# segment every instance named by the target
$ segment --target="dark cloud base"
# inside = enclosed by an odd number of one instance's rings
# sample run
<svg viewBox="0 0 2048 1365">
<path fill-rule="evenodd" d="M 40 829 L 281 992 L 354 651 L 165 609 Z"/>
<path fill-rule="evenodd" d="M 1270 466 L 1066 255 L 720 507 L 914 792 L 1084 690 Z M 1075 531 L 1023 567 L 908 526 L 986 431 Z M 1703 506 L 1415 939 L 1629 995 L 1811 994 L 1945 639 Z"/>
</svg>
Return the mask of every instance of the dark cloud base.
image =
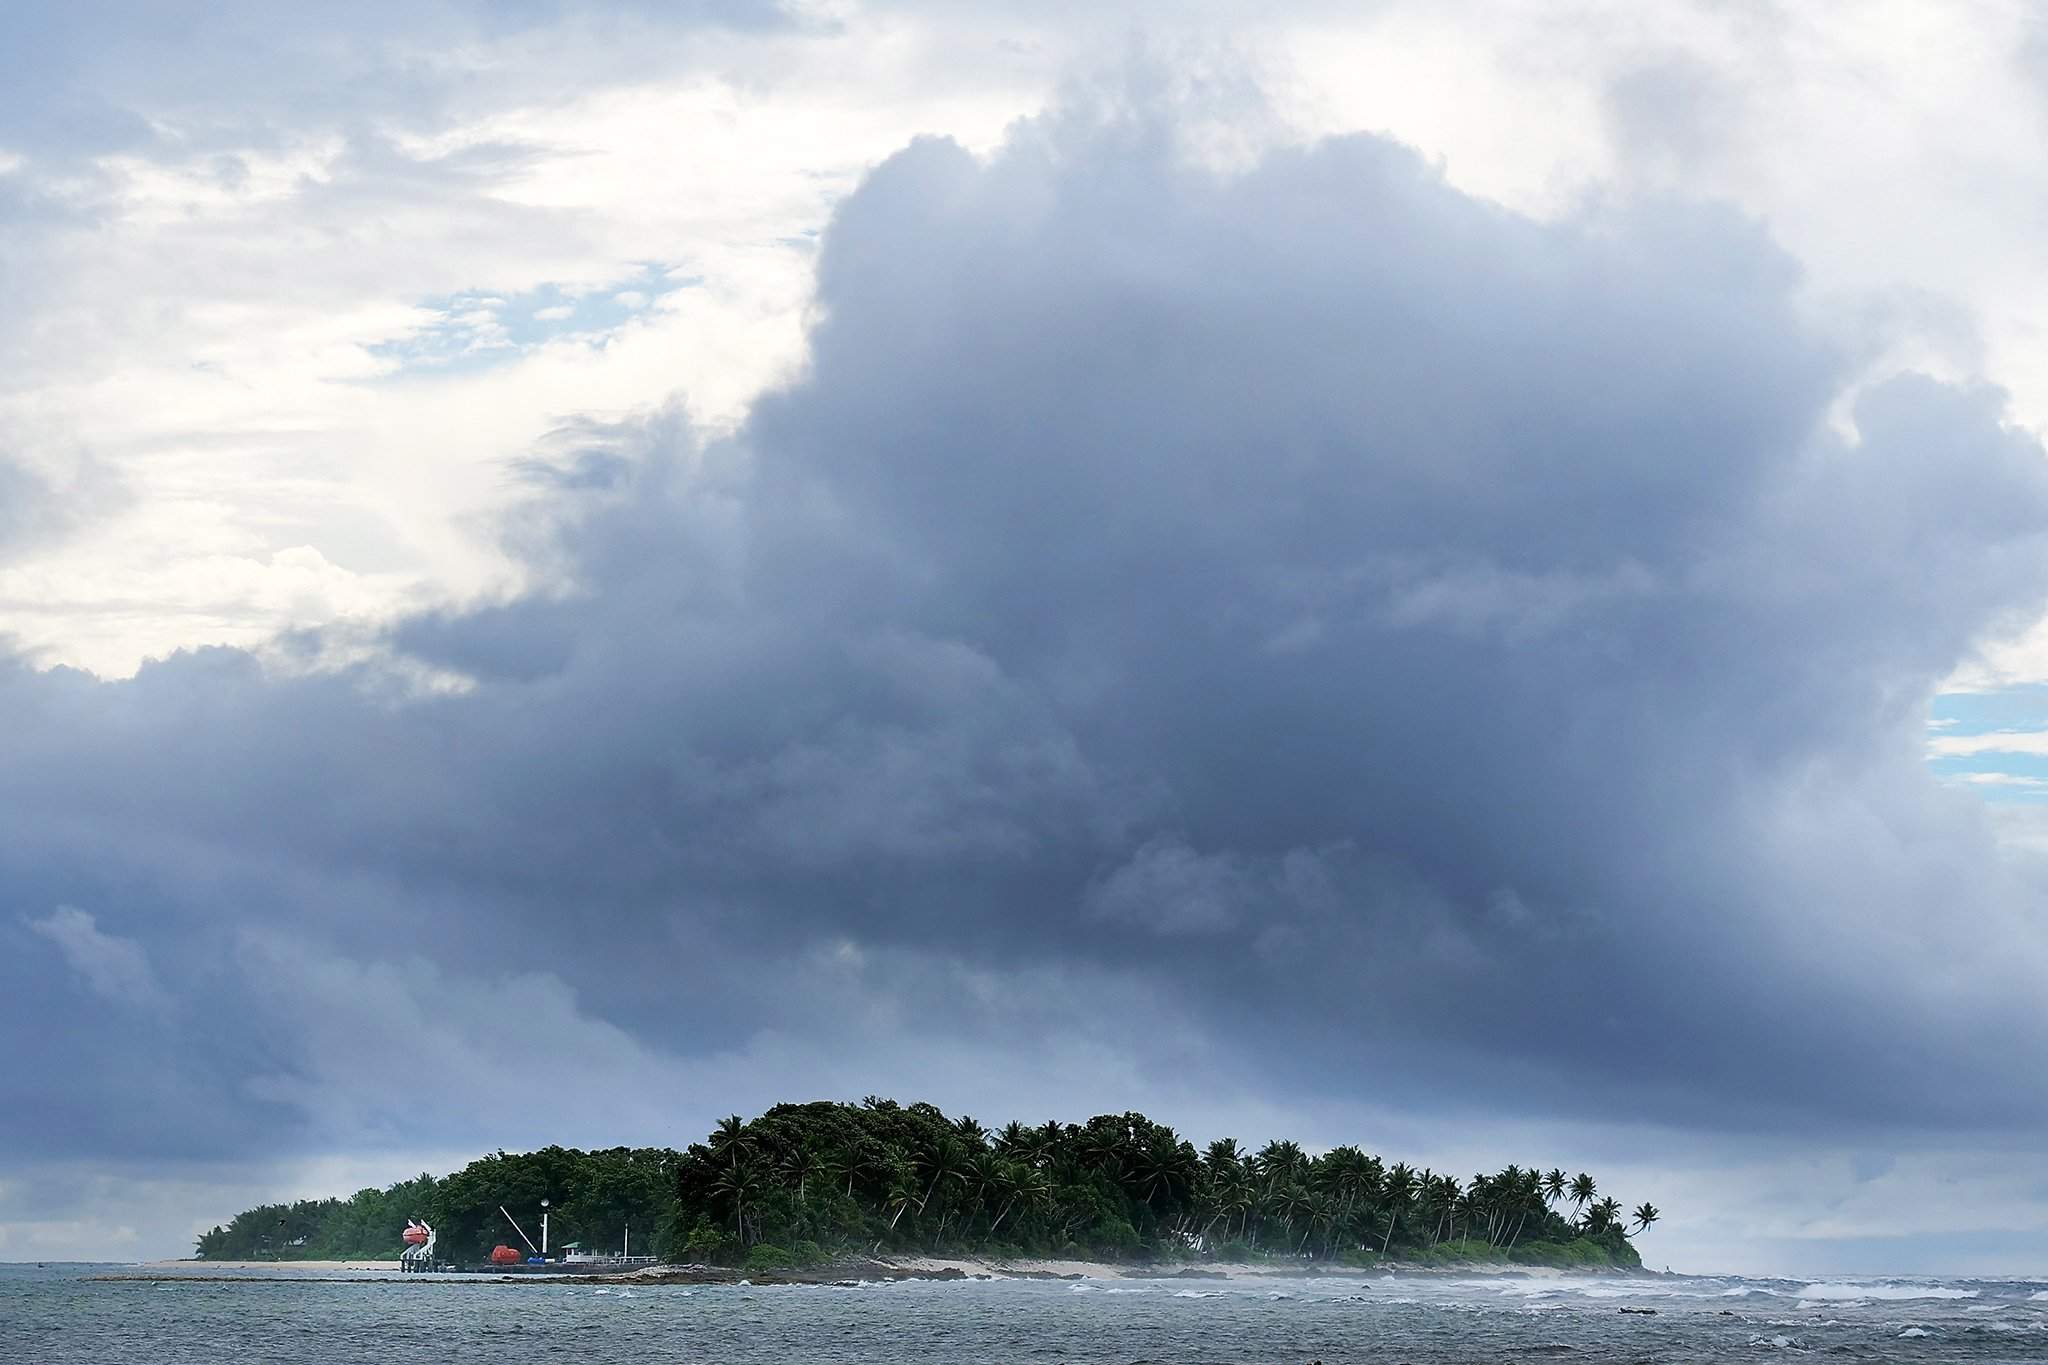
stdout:
<svg viewBox="0 0 2048 1365">
<path fill-rule="evenodd" d="M 1852 372 L 1801 318 L 1798 271 L 1756 225 L 1712 206 L 1639 201 L 1542 224 L 1457 193 L 1404 149 L 1363 136 L 1272 154 L 1243 175 L 1190 168 L 1164 119 L 1041 119 L 986 163 L 941 140 L 903 150 L 842 207 L 825 243 L 809 369 L 729 440 L 702 444 L 679 415 L 571 428 L 526 465 L 535 494 L 508 534 L 572 587 L 507 605 L 404 622 L 380 662 L 292 677 L 227 649 L 182 653 L 120 683 L 17 665 L 0 674 L 1 995 L 13 1034 L 47 1039 L 0 1071 L 0 1135 L 19 1158 L 337 1147 L 396 1134 L 489 1146 L 461 1070 L 508 1063 L 484 1044 L 422 1048 L 396 1076 L 371 1053 L 405 1046 L 405 1017 L 469 1038 L 536 1000 L 617 1068 L 738 1046 L 765 1028 L 881 1062 L 907 1030 L 957 1034 L 998 1070 L 1052 1032 L 1080 1030 L 1146 1070 L 1201 1063 L 1279 1095 L 1332 1095 L 1440 1113 L 1613 1114 L 1729 1132 L 2012 1131 L 2048 1118 L 2048 1087 L 2010 1062 L 2041 1049 L 2039 871 L 1996 846 L 1979 809 L 1931 782 L 1918 753 L 1926 698 L 1977 641 L 2040 610 L 2048 488 L 2040 447 L 2002 423 L 2000 395 L 1903 378 L 1859 395 L 1851 438 L 1829 420 Z M 80 965 L 94 951 L 143 962 L 154 988 L 138 999 Z M 532 1066 L 579 1067 L 573 1046 Z"/>
</svg>

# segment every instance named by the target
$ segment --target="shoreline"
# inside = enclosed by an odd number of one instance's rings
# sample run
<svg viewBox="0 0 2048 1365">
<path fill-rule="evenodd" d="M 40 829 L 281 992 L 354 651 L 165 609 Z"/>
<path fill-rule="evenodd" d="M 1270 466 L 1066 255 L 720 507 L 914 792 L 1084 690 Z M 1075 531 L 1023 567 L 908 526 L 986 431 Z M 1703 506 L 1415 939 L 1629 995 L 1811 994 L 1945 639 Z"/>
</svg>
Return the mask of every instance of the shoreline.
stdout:
<svg viewBox="0 0 2048 1365">
<path fill-rule="evenodd" d="M 706 1285 L 853 1285 L 864 1281 L 951 1280 L 1240 1280 L 1323 1278 L 1454 1278 L 1559 1279 L 1568 1272 L 1560 1268 L 1479 1262 L 1450 1266 L 1416 1266 L 1388 1260 L 1364 1266 L 1254 1262 L 1146 1264 L 1060 1259 L 995 1260 L 971 1257 L 880 1256 L 840 1258 L 808 1266 L 750 1273 L 740 1268 L 702 1264 L 667 1264 L 618 1273 L 400 1274 L 397 1260 L 218 1261 L 188 1260 L 153 1261 L 91 1277 L 103 1281 L 283 1283 L 321 1282 L 326 1275 L 341 1283 L 547 1284 Z M 1585 1272 L 1609 1277 L 1623 1272 L 1603 1270 Z M 232 1272 L 275 1271 L 268 1276 Z"/>
</svg>

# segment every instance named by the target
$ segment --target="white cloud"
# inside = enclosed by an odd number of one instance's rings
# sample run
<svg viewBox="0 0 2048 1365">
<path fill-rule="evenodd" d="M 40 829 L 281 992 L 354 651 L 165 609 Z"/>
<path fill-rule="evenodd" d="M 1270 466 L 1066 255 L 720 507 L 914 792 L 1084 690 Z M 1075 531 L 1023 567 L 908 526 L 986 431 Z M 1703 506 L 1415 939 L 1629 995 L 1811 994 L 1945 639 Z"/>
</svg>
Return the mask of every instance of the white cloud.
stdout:
<svg viewBox="0 0 2048 1365">
<path fill-rule="evenodd" d="M 65 905 L 42 919 L 25 919 L 27 928 L 55 944 L 68 965 L 82 978 L 93 993 L 114 1004 L 151 1011 L 162 1006 L 165 1000 L 143 947 L 135 941 L 100 931 L 93 915 Z"/>
<path fill-rule="evenodd" d="M 2048 756 L 2048 730 L 2003 730 L 1969 735 L 1936 735 L 1929 738 L 1927 748 L 1929 755 L 1937 758 L 1966 757 L 1984 754 L 2002 754 Z"/>
<path fill-rule="evenodd" d="M 379 111 L 377 145 L 312 107 L 269 146 L 203 147 L 196 110 L 159 111 L 168 134 L 150 147 L 50 171 L 0 151 L 0 172 L 95 209 L 96 228 L 40 227 L 8 248 L 11 268 L 37 282 L 13 334 L 0 324 L 0 444 L 59 463 L 87 450 L 113 462 L 136 496 L 117 524 L 39 552 L 12 588 L 0 584 L 0 625 L 45 658 L 122 674 L 148 653 L 503 590 L 516 575 L 482 531 L 504 498 L 497 467 L 570 413 L 618 414 L 684 391 L 698 416 L 726 422 L 799 362 L 813 234 L 863 169 L 919 132 L 946 132 L 980 149 L 1137 30 L 1167 68 L 1206 82 L 1217 136 L 1273 141 L 1344 129 L 1387 130 L 1442 161 L 1452 182 L 1528 211 L 1555 212 L 1645 171 L 1658 127 L 1615 127 L 1615 83 L 1657 96 L 1627 106 L 1693 129 L 1679 191 L 1727 197 L 1762 217 L 1813 269 L 1815 294 L 1950 300 L 1973 327 L 1893 315 L 1879 366 L 1907 358 L 2012 384 L 2023 419 L 2048 417 L 2048 345 L 2033 322 L 2048 305 L 2048 279 L 2022 233 L 2041 208 L 2036 97 L 2005 53 L 2017 40 L 2013 11 L 1987 1 L 1939 20 L 1905 5 L 1855 17 L 1826 4 L 1769 15 L 1681 1 L 1556 8 L 1499 0 L 1473 7 L 1206 7 L 1198 20 L 1161 7 L 1115 21 L 1082 10 L 911 10 L 832 4 L 833 22 L 667 43 L 650 29 L 630 55 L 560 49 L 532 35 L 413 63 L 421 105 Z M 593 345 L 561 339 L 489 368 L 370 383 L 389 369 L 369 348 L 403 334 L 421 301 L 465 290 L 600 289 L 650 259 L 687 269 L 703 286 Z M 245 587 L 193 588 L 211 575 L 292 574 L 271 555 L 303 543 L 355 578 L 349 592 L 310 597 L 280 585 L 247 611 L 223 612 L 210 599 L 248 600 Z M 2048 677 L 2048 648 L 2001 660 L 2010 676 Z M 1716 91 L 1712 120 L 1687 124 L 1687 90 Z M 494 320 L 478 327 L 479 351 L 512 352 Z M 1680 90 L 1656 73 L 1693 72 Z M 45 583 L 89 585 L 49 598 Z"/>
</svg>

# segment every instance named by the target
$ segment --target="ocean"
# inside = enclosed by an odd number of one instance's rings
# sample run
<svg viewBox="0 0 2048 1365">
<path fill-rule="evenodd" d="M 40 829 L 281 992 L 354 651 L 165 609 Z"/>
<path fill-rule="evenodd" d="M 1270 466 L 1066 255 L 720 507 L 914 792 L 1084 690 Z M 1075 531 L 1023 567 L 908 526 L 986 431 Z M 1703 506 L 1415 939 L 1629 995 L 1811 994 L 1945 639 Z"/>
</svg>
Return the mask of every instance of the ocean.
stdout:
<svg viewBox="0 0 2048 1365">
<path fill-rule="evenodd" d="M 48 1365 L 202 1365 L 589 1362 L 593 1365 L 795 1365 L 909 1361 L 917 1365 L 1180 1365 L 1236 1363 L 1611 1362 L 1780 1361 L 1808 1354 L 1839 1362 L 2048 1361 L 2048 1282 L 1900 1279 L 1780 1280 L 1719 1277 L 1526 1279 L 1333 1276 L 1298 1278 L 864 1283 L 850 1286 L 649 1286 L 525 1283 L 455 1277 L 112 1280 L 97 1277 L 138 1271 L 106 1266 L 0 1267 L 0 1360 Z"/>
</svg>

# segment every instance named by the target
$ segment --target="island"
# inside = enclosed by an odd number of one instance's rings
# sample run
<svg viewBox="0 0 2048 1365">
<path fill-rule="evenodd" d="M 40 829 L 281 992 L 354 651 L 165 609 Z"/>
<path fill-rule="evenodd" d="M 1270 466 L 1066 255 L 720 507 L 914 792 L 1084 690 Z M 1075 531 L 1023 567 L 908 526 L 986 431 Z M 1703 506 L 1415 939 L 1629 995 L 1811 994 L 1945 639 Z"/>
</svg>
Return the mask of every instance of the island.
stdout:
<svg viewBox="0 0 2048 1365">
<path fill-rule="evenodd" d="M 935 1106 L 870 1097 L 858 1104 L 825 1101 L 778 1105 L 748 1122 L 735 1114 L 688 1148 L 559 1148 L 488 1155 L 443 1178 L 429 1174 L 351 1196 L 257 1206 L 197 1238 L 201 1262 L 398 1259 L 401 1243 L 417 1252 L 431 1227 L 437 1267 L 575 1268 L 588 1263 L 690 1265 L 767 1278 L 804 1268 L 922 1257 L 964 1257 L 993 1265 L 1055 1259 L 1198 1273 L 1203 1263 L 1259 1263 L 1299 1269 L 1517 1266 L 1636 1271 L 1642 1264 L 1631 1239 L 1660 1216 L 1647 1201 L 1628 1213 L 1588 1175 L 1514 1164 L 1463 1179 L 1341 1146 L 1316 1154 L 1284 1139 L 1251 1150 L 1226 1137 L 1201 1148 L 1138 1112 L 988 1129 L 970 1117 L 950 1118 Z"/>
</svg>

